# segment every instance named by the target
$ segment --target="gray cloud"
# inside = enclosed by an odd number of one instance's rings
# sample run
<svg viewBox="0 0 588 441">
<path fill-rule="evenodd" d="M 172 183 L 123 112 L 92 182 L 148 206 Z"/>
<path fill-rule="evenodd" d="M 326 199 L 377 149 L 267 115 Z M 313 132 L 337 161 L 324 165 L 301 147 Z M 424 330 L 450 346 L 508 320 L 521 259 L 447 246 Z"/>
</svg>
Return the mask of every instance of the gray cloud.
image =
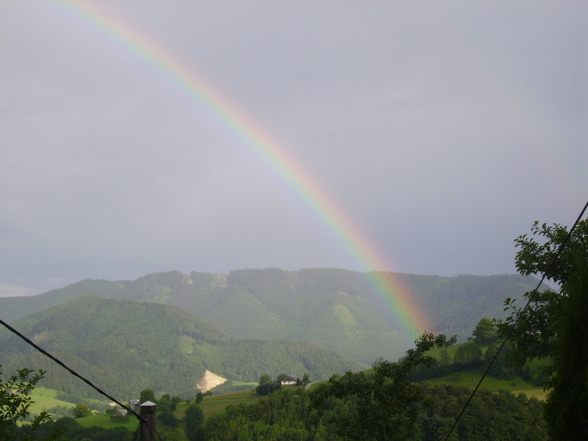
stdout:
<svg viewBox="0 0 588 441">
<path fill-rule="evenodd" d="M 440 275 L 513 273 L 513 238 L 528 231 L 533 220 L 571 224 L 588 194 L 586 108 L 587 5 L 582 2 L 535 3 L 532 9 L 527 2 L 422 3 L 402 2 L 116 2 L 97 2 L 99 8 L 129 24 L 178 59 L 193 72 L 212 81 L 220 93 L 269 134 L 319 182 L 391 264 L 389 270 Z M 99 27 L 55 2 L 4 2 L 0 4 L 0 134 L 0 257 L 0 283 L 34 290 L 85 277 L 132 278 L 149 272 L 173 269 L 221 272 L 243 267 L 330 267 L 361 268 L 340 239 L 291 184 L 210 110 L 162 72 Z"/>
</svg>

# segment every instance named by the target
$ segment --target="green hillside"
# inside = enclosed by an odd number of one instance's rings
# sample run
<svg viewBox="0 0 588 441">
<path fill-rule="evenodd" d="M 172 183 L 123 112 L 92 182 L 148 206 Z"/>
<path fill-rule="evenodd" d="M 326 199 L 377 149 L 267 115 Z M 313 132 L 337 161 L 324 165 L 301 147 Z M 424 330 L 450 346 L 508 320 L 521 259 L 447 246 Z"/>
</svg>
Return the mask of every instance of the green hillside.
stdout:
<svg viewBox="0 0 588 441">
<path fill-rule="evenodd" d="M 475 346 L 475 341 L 471 340 L 465 343 L 453 345 L 445 349 L 432 349 L 427 354 L 436 360 L 430 367 L 421 366 L 413 372 L 413 380 L 422 381 L 427 381 L 433 384 L 444 384 L 472 389 L 478 384 L 495 353 L 500 342 L 489 345 L 479 346 L 479 358 L 461 362 L 457 362 L 459 352 L 465 350 L 467 346 Z M 506 391 L 516 394 L 523 393 L 529 397 L 544 400 L 546 393 L 543 388 L 544 380 L 541 374 L 541 368 L 551 364 L 550 359 L 534 360 L 523 367 L 512 366 L 508 360 L 508 344 L 496 360 L 480 386 L 493 392 Z"/>
<path fill-rule="evenodd" d="M 228 406 L 232 405 L 236 406 L 253 404 L 259 401 L 260 397 L 251 393 L 253 391 L 244 391 L 242 392 L 206 397 L 199 405 L 203 412 L 205 418 L 223 413 Z M 136 429 L 138 423 L 136 418 L 132 416 L 125 422 L 113 421 L 108 414 L 101 413 L 101 414 L 75 419 L 82 427 L 99 427 L 105 429 L 113 429 L 121 426 L 132 432 Z M 173 413 L 179 419 L 184 418 L 187 407 L 195 405 L 193 401 L 189 404 L 183 403 L 178 404 L 177 409 Z M 173 428 L 166 426 L 159 422 L 157 428 L 160 435 L 165 439 L 166 434 Z"/>
<path fill-rule="evenodd" d="M 229 405 L 232 411 L 219 418 L 230 419 L 237 412 L 244 412 L 244 418 L 239 420 L 237 427 L 250 423 L 249 419 L 254 420 L 260 417 L 261 406 L 266 408 L 269 416 L 266 418 L 279 419 L 274 415 L 280 415 L 278 425 L 285 425 L 288 413 L 292 412 L 292 424 L 297 427 L 306 427 L 300 424 L 300 417 L 307 412 L 297 412 L 293 404 L 304 400 L 304 406 L 309 405 L 306 401 L 306 393 L 299 389 L 292 387 L 291 391 L 295 396 L 290 397 L 287 390 L 272 394 L 271 397 L 261 398 L 247 391 L 205 398 L 200 405 L 206 418 L 222 414 Z M 442 421 L 449 416 L 452 420 L 459 409 L 455 407 L 456 400 L 463 402 L 468 398 L 471 389 L 476 385 L 486 366 L 468 367 L 464 365 L 451 374 L 426 380 L 430 385 L 427 390 L 436 407 L 434 411 L 429 412 L 429 416 L 421 415 L 423 427 L 427 426 L 429 418 L 436 418 Z M 515 375 L 508 378 L 497 378 L 489 375 L 484 381 L 475 401 L 482 414 L 487 415 L 492 410 L 486 406 L 494 402 L 494 411 L 497 415 L 503 415 L 503 407 L 506 401 L 510 401 L 509 411 L 514 411 L 517 405 L 532 405 L 535 412 L 540 408 L 538 403 L 516 396 L 521 392 L 529 398 L 545 399 L 544 391 L 531 382 Z M 96 426 L 105 429 L 121 426 L 121 423 L 112 421 L 108 415 L 102 414 L 75 420 L 84 427 Z M 447 351 L 452 359 L 459 350 L 472 342 L 450 346 Z M 176 417 L 182 419 L 189 404 L 180 403 L 174 413 Z M 158 429 L 164 438 L 173 431 L 173 427 L 159 424 Z M 135 418 L 130 418 L 128 422 L 122 424 L 127 430 L 133 431 L 137 425 Z M 440 360 L 442 350 L 434 349 L 428 353 Z M 444 391 L 449 392 L 449 396 L 445 396 L 446 401 L 440 400 L 444 396 L 438 394 Z M 532 416 L 526 415 L 533 424 L 540 424 Z M 313 383 L 311 391 L 324 382 Z M 481 346 L 483 354 L 489 346 Z M 481 408 L 479 404 L 482 398 L 485 404 Z M 267 400 L 273 400 L 273 404 L 268 405 Z M 250 407 L 256 403 L 263 405 L 255 407 Z M 365 374 L 370 375 L 371 370 L 366 370 Z M 444 411 L 447 415 L 437 414 Z M 505 392 L 514 393 L 514 397 Z"/>
<path fill-rule="evenodd" d="M 507 379 L 501 379 L 490 376 L 484 378 L 480 387 L 493 391 L 497 391 L 504 390 L 516 394 L 523 393 L 529 397 L 533 397 L 544 401 L 546 393 L 543 388 L 536 385 L 517 376 Z M 477 385 L 486 368 L 475 368 L 468 369 L 445 376 L 428 380 L 431 384 L 449 384 L 455 386 L 463 386 L 472 389 Z"/>
<path fill-rule="evenodd" d="M 54 408 L 60 407 L 66 409 L 72 409 L 76 406 L 72 403 L 57 399 L 56 397 L 59 392 L 57 390 L 49 389 L 42 387 L 36 387 L 30 395 L 33 400 L 29 409 L 30 413 L 34 415 L 38 415 L 43 411 L 47 411 Z"/>
<path fill-rule="evenodd" d="M 124 400 L 137 396 L 141 390 L 148 388 L 172 394 L 193 396 L 197 382 L 201 380 L 206 370 L 231 380 L 244 381 L 256 381 L 263 374 L 276 375 L 281 372 L 301 376 L 306 372 L 315 379 L 328 378 L 332 373 L 364 369 L 365 365 L 337 354 L 313 343 L 301 341 L 265 341 L 232 337 L 204 320 L 180 309 L 153 303 L 107 299 L 85 296 L 31 315 L 16 322 L 12 325 L 38 344 L 114 396 Z M 70 394 L 92 397 L 96 396 L 85 384 L 7 331 L 0 332 L 0 351 L 5 371 L 27 366 L 48 370 L 43 385 Z"/>
<path fill-rule="evenodd" d="M 61 289 L 30 297 L 0 298 L 0 318 L 11 322 L 26 315 L 84 295 L 164 304 L 181 308 L 206 320 L 233 336 L 268 340 L 291 339 L 312 341 L 346 356 L 369 364 L 377 358 L 396 359 L 413 343 L 414 336 L 409 335 L 398 323 L 388 301 L 373 285 L 370 274 L 340 269 L 305 269 L 298 271 L 288 271 L 273 268 L 260 270 L 235 270 L 226 275 L 193 272 L 187 275 L 176 271 L 148 275 L 132 281 L 85 280 Z M 410 293 L 429 325 L 427 331 L 466 337 L 481 317 L 503 317 L 503 300 L 507 297 L 520 298 L 523 293 L 534 288 L 536 280 L 515 275 L 443 277 L 388 273 L 404 291 Z"/>
</svg>

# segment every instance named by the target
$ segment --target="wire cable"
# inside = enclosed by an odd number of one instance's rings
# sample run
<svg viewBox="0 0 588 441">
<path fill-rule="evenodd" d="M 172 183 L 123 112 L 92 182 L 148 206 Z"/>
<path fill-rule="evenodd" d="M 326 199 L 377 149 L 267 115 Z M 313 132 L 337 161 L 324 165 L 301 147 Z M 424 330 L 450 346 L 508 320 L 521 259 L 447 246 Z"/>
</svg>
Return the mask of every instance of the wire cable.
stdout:
<svg viewBox="0 0 588 441">
<path fill-rule="evenodd" d="M 484 379 L 508 340 L 511 336 L 513 331 L 517 326 L 520 320 L 522 315 L 527 309 L 541 286 L 547 275 L 552 269 L 576 227 L 582 218 L 585 212 L 588 208 L 588 201 L 570 230 L 553 258 L 548 269 L 543 274 L 536 288 L 534 289 L 525 306 L 518 314 L 514 324 L 511 330 L 503 341 L 474 389 L 462 409 L 444 440 L 447 441 L 467 408 Z"/>
<path fill-rule="evenodd" d="M 138 423 L 137 427 L 134 432 L 132 440 L 135 441 L 137 441 L 140 433 L 141 421 L 139 421 L 139 425 Z"/>
<path fill-rule="evenodd" d="M 145 423 L 152 435 L 156 435 L 161 441 L 161 437 L 157 431 L 149 422 L 146 418 L 137 413 L 127 406 L 123 404 L 99 388 L 90 381 L 66 365 L 60 360 L 37 345 L 21 333 L 0 319 L 0 323 L 10 331 L 15 334 L 44 355 L 48 357 L 56 363 L 66 369 L 70 373 L 83 381 L 99 393 L 106 397 L 131 413 L 139 420 L 139 424 L 134 434 L 133 439 L 135 439 L 140 430 L 141 425 Z"/>
<path fill-rule="evenodd" d="M 101 394 L 136 416 L 139 421 L 146 421 L 146 419 L 125 405 L 121 403 L 111 396 L 96 386 L 91 382 L 82 376 L 72 369 L 67 366 L 61 361 L 37 345 L 25 336 L 15 329 L 0 319 L 0 323 L 10 331 L 18 336 L 30 345 L 46 356 L 48 357 L 71 373 L 73 375 L 77 377 Z"/>
</svg>

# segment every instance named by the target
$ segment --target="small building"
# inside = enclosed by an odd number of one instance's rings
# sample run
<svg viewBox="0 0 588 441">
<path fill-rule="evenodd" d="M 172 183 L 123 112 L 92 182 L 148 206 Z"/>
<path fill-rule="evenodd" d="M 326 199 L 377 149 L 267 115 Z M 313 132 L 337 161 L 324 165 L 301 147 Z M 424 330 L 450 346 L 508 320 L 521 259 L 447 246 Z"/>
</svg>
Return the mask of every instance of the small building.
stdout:
<svg viewBox="0 0 588 441">
<path fill-rule="evenodd" d="M 134 400 L 129 400 L 129 408 L 134 411 L 141 405 L 140 400 L 132 399 Z"/>
<path fill-rule="evenodd" d="M 281 386 L 295 385 L 297 384 L 299 380 L 291 375 L 289 375 L 281 380 Z"/>
</svg>

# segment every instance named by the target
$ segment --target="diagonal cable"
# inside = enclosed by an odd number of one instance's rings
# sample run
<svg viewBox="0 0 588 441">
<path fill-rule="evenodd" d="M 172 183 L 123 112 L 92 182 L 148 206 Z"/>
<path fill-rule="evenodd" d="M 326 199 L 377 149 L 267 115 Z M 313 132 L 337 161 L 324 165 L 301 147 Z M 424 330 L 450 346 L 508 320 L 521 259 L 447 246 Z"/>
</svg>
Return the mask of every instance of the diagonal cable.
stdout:
<svg viewBox="0 0 588 441">
<path fill-rule="evenodd" d="M 553 258 L 547 270 L 543 273 L 542 277 L 537 286 L 532 292 L 533 293 L 530 297 L 524 308 L 517 314 L 517 318 L 511 330 L 503 341 L 468 399 L 444 440 L 447 441 L 452 433 L 481 384 L 508 340 L 511 336 L 513 331 L 517 326 L 520 320 L 522 315 L 527 309 L 538 291 L 539 288 L 545 279 L 547 275 L 552 269 L 577 225 L 580 221 L 588 207 L 588 201 L 570 230 Z"/>
<path fill-rule="evenodd" d="M 146 422 L 146 419 L 125 405 L 121 403 L 111 396 L 96 386 L 91 382 L 82 376 L 72 369 L 67 366 L 61 361 L 37 345 L 25 336 L 15 329 L 0 319 L 0 323 L 10 331 L 18 336 L 30 345 L 46 356 L 48 357 L 71 373 L 73 375 L 77 377 L 101 394 L 106 397 L 137 417 L 141 422 Z"/>
</svg>

